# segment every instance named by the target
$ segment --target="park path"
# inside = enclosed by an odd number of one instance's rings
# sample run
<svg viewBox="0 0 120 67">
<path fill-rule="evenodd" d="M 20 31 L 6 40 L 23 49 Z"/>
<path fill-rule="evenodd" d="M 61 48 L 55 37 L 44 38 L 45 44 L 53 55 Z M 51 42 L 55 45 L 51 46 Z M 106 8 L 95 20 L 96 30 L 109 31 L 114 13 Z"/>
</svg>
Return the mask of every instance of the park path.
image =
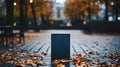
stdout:
<svg viewBox="0 0 120 67">
<path fill-rule="evenodd" d="M 26 42 L 23 46 L 17 47 L 16 48 L 17 50 L 26 49 L 27 51 L 27 53 L 32 53 L 36 52 L 37 53 L 44 52 L 48 52 L 48 55 L 42 60 L 48 65 L 44 66 L 41 67 L 49 67 L 50 63 L 51 65 L 51 59 L 50 61 L 51 57 L 51 34 L 70 34 L 70 48 L 71 58 L 73 54 L 81 53 L 85 53 L 87 50 L 96 51 L 100 54 L 94 55 L 89 55 L 86 57 L 91 58 L 96 58 L 100 60 L 100 62 L 116 62 L 114 61 L 116 60 L 107 58 L 101 59 L 100 57 L 105 55 L 106 54 L 110 52 L 112 53 L 116 53 L 120 54 L 120 35 L 118 34 L 111 34 L 107 33 L 109 34 L 103 33 L 96 33 L 86 34 L 84 33 L 80 30 L 44 30 L 38 33 L 33 33 L 31 34 L 35 36 L 35 37 L 31 39 L 32 40 Z M 71 63 L 70 67 L 74 67 Z M 25 34 L 29 34 L 28 32 Z"/>
</svg>

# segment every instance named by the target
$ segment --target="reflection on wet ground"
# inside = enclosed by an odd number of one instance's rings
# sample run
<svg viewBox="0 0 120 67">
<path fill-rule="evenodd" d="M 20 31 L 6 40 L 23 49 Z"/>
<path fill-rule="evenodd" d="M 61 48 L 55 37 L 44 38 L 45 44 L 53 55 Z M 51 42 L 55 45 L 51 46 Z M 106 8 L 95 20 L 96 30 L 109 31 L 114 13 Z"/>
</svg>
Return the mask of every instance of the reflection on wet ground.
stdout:
<svg viewBox="0 0 120 67">
<path fill-rule="evenodd" d="M 23 45 L 16 46 L 15 48 L 8 51 L 5 51 L 3 54 L 1 51 L 0 60 L 0 64 L 16 64 L 17 66 L 22 65 L 20 66 L 26 67 L 26 64 L 28 67 L 30 66 L 34 66 L 34 67 L 38 66 L 46 67 L 50 67 L 51 63 L 51 34 L 70 34 L 71 38 L 70 44 L 71 48 L 70 46 L 71 59 L 65 60 L 63 59 L 59 60 L 55 60 L 54 63 L 56 66 L 57 67 L 63 67 L 65 66 L 64 63 L 69 62 L 70 62 L 70 67 L 86 67 L 84 66 L 93 67 L 108 67 L 106 66 L 113 67 L 119 67 L 120 65 L 120 34 L 112 33 L 113 34 L 105 33 L 96 33 L 86 34 L 79 30 L 44 30 L 44 31 L 37 33 L 33 33 L 30 35 L 35 37 L 33 37 Z M 26 32 L 26 36 L 27 35 L 31 33 Z M 30 37 L 29 35 L 28 39 Z M 13 66 L 14 65 L 10 66 L 13 67 Z M 3 65 L 2 67 L 4 67 Z"/>
</svg>

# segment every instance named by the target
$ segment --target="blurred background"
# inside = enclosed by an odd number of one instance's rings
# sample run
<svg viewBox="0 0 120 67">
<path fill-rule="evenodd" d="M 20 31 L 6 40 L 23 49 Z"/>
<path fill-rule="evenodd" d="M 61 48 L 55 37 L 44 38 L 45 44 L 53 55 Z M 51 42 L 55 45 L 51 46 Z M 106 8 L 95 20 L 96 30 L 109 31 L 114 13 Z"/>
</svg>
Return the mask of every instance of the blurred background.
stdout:
<svg viewBox="0 0 120 67">
<path fill-rule="evenodd" d="M 69 26 L 67 27 L 75 26 L 79 27 L 80 25 L 89 24 L 101 24 L 118 23 L 120 20 L 120 1 L 118 0 L 23 0 L 0 0 L 0 26 L 7 26 L 5 25 L 14 26 L 31 26 L 46 27 L 56 27 L 54 26 L 60 27 L 64 27 Z"/>
</svg>

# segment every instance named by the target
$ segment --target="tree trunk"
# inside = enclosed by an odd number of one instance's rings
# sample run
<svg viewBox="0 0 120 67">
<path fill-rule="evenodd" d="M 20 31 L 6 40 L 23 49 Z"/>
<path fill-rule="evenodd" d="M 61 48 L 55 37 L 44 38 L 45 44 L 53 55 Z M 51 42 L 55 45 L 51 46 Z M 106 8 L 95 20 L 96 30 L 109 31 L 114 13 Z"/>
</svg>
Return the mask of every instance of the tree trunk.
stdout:
<svg viewBox="0 0 120 67">
<path fill-rule="evenodd" d="M 91 19 L 91 9 L 89 7 L 89 16 L 88 17 L 90 21 Z"/>
<path fill-rule="evenodd" d="M 44 27 L 46 27 L 46 24 L 45 19 L 43 14 L 42 13 L 41 18 L 42 24 L 40 24 Z"/>
<path fill-rule="evenodd" d="M 99 16 L 100 15 L 96 14 L 96 19 L 99 20 Z"/>
<path fill-rule="evenodd" d="M 14 6 L 13 4 L 14 0 L 5 0 L 6 4 L 6 20 L 5 25 L 10 26 L 12 26 L 14 22 L 14 17 L 13 19 L 14 16 L 14 12 L 13 14 L 14 10 L 13 12 Z M 9 43 L 14 41 L 11 40 L 12 36 L 12 30 L 8 28 L 5 30 L 4 29 L 4 34 L 3 32 L 5 39 L 4 43 L 5 41 L 6 43 L 6 48 L 10 47 L 9 46 Z M 9 41 L 10 40 L 12 41 Z"/>
<path fill-rule="evenodd" d="M 112 10 L 112 14 L 113 22 L 115 19 L 114 14 L 115 14 L 114 10 Z"/>
<path fill-rule="evenodd" d="M 25 27 L 25 21 L 23 20 L 25 20 L 24 7 L 25 0 L 19 0 L 20 2 L 20 28 L 21 26 L 20 31 L 20 32 L 19 36 L 20 34 L 19 39 L 21 44 L 23 39 L 24 42 L 24 29 L 23 31 L 22 27 Z"/>
<path fill-rule="evenodd" d="M 50 23 L 48 22 L 50 22 L 49 17 L 50 16 L 46 16 L 46 23 L 48 27 Z"/>
<path fill-rule="evenodd" d="M 88 14 L 88 19 L 91 20 L 91 8 L 90 7 L 88 8 L 89 16 Z M 90 5 L 91 1 L 89 0 L 89 7 Z"/>
<path fill-rule="evenodd" d="M 20 26 L 24 26 L 25 24 L 25 22 L 23 21 L 25 20 L 24 16 L 25 18 L 24 13 L 24 0 L 20 0 Z"/>
<path fill-rule="evenodd" d="M 33 3 L 31 3 L 32 12 L 33 16 L 34 23 L 35 27 L 37 25 L 36 16 Z"/>
<path fill-rule="evenodd" d="M 5 25 L 10 25 L 11 27 L 14 21 L 14 17 L 13 19 L 14 14 L 13 13 L 14 5 L 13 4 L 14 0 L 5 0 L 6 4 L 6 20 Z"/>
<path fill-rule="evenodd" d="M 28 20 L 28 14 L 27 10 L 28 10 L 27 6 L 29 5 L 25 4 L 25 17 L 26 26 L 28 26 L 29 25 Z M 27 1 L 25 0 L 25 3 L 27 3 Z"/>
<path fill-rule="evenodd" d="M 105 13 L 105 21 L 108 21 L 108 6 L 109 2 L 108 4 L 109 0 L 105 0 L 105 8 L 106 6 Z"/>
<path fill-rule="evenodd" d="M 115 21 L 118 21 L 118 17 L 119 9 L 119 2 L 116 0 L 115 1 Z"/>
</svg>

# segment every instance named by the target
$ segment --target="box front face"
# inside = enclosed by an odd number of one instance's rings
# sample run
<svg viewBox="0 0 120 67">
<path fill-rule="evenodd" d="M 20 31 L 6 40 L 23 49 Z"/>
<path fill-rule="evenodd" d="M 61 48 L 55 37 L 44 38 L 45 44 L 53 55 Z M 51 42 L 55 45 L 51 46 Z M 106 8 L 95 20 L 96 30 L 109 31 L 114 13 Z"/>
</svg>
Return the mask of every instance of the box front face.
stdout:
<svg viewBox="0 0 120 67">
<path fill-rule="evenodd" d="M 53 61 L 57 59 L 68 59 L 69 61 L 70 57 L 70 34 L 52 34 L 51 41 L 51 60 Z"/>
</svg>

